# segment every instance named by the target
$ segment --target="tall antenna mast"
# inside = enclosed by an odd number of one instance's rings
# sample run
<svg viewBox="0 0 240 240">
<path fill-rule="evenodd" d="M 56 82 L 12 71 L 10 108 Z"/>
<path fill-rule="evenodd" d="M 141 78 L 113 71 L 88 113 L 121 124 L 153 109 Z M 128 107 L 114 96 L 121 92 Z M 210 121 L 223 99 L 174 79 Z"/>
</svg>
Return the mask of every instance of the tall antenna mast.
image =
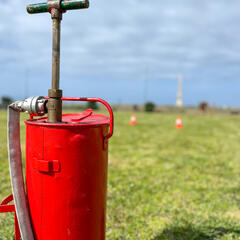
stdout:
<svg viewBox="0 0 240 240">
<path fill-rule="evenodd" d="M 182 76 L 183 75 L 179 74 L 178 79 L 178 87 L 177 96 L 176 105 L 177 107 L 181 107 L 183 106 L 182 95 Z"/>
</svg>

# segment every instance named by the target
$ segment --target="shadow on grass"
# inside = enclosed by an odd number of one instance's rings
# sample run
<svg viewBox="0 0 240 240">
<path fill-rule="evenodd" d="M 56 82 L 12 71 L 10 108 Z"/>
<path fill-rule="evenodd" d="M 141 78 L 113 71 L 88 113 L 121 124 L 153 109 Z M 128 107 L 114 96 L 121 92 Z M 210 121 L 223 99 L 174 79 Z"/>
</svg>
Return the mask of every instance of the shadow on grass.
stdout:
<svg viewBox="0 0 240 240">
<path fill-rule="evenodd" d="M 219 237 L 230 234 L 236 236 L 240 236 L 240 230 L 223 228 L 219 227 L 214 228 L 206 227 L 201 227 L 201 230 L 190 226 L 188 227 L 175 227 L 169 228 L 163 231 L 163 232 L 156 236 L 152 239 L 150 240 L 213 240 Z"/>
</svg>

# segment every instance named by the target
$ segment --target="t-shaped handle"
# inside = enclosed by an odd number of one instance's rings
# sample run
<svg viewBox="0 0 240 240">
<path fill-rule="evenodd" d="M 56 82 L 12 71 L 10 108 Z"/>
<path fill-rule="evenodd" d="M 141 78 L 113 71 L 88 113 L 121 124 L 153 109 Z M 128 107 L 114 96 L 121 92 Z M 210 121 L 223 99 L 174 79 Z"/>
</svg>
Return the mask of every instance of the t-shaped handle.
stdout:
<svg viewBox="0 0 240 240">
<path fill-rule="evenodd" d="M 63 11 L 78 9 L 82 9 L 90 7 L 89 6 L 89 1 L 87 0 L 62 0 L 60 3 L 60 9 Z M 38 4 L 31 4 L 27 6 L 27 11 L 29 14 L 33 14 L 40 13 L 49 12 L 51 7 L 47 4 L 49 3 L 40 3 Z"/>
</svg>

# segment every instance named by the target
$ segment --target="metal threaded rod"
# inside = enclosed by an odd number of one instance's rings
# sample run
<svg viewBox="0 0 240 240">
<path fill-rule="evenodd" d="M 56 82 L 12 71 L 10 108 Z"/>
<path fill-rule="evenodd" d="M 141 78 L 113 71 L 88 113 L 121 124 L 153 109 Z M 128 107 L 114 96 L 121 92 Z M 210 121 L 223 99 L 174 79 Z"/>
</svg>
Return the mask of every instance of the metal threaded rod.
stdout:
<svg viewBox="0 0 240 240">
<path fill-rule="evenodd" d="M 89 1 L 87 0 L 65 0 L 61 1 L 61 10 L 65 11 L 68 10 L 81 9 L 90 7 L 89 6 Z M 40 3 L 38 4 L 31 4 L 27 6 L 27 12 L 31 14 L 40 13 L 48 12 L 49 10 L 46 3 Z"/>
</svg>

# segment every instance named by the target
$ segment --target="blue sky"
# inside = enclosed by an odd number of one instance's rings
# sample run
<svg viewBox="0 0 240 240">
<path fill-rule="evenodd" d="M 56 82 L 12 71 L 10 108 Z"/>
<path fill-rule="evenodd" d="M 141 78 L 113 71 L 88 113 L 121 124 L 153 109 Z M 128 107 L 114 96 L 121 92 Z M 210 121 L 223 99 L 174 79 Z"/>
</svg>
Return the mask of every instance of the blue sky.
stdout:
<svg viewBox="0 0 240 240">
<path fill-rule="evenodd" d="M 61 75 L 61 87 L 64 91 L 64 96 L 92 96 L 101 97 L 112 103 L 142 103 L 146 100 L 152 101 L 159 105 L 166 104 L 176 104 L 177 78 L 179 74 L 183 74 L 183 100 L 185 105 L 196 105 L 203 100 L 216 105 L 240 106 L 240 30 L 239 26 L 240 18 L 240 2 L 236 0 L 156 0 L 149 1 L 135 0 L 107 1 L 97 0 L 90 1 L 91 7 L 86 10 L 70 11 L 63 15 L 62 30 Z M 38 3 L 34 1 L 12 0 L 0 0 L 1 5 L 0 24 L 0 79 L 1 83 L 0 96 L 9 95 L 16 99 L 21 99 L 28 95 L 47 95 L 47 91 L 51 85 L 51 21 L 49 13 L 34 15 L 27 14 L 25 8 L 28 3 Z M 145 82 L 148 78 L 147 93 L 146 97 Z"/>
</svg>

